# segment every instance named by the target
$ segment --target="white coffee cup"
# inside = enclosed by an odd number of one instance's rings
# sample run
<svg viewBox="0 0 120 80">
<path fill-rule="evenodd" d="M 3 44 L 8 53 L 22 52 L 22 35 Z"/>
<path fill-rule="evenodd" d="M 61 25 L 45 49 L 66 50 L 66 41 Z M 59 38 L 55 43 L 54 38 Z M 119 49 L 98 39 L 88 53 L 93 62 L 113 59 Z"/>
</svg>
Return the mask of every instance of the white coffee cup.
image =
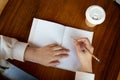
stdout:
<svg viewBox="0 0 120 80">
<path fill-rule="evenodd" d="M 105 12 L 103 8 L 97 5 L 93 5 L 89 7 L 88 7 L 85 14 L 86 16 L 86 21 L 85 19 L 86 24 L 90 27 L 93 27 L 104 22 L 106 16 Z"/>
</svg>

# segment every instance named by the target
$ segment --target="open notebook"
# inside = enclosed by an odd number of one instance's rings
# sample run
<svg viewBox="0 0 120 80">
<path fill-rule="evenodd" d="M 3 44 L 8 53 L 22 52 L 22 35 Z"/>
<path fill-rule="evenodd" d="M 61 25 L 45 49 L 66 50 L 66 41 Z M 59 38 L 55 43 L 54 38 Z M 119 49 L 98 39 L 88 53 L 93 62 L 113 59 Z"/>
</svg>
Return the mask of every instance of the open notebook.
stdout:
<svg viewBox="0 0 120 80">
<path fill-rule="evenodd" d="M 75 48 L 73 42 L 72 38 L 70 37 L 76 38 L 85 37 L 89 37 L 87 38 L 91 41 L 89 42 L 92 42 L 93 34 L 93 32 L 85 31 L 86 30 L 77 29 L 66 26 L 56 23 L 52 22 L 39 19 L 35 18 L 33 20 L 32 27 L 30 33 L 28 42 L 34 45 L 41 47 L 49 44 L 56 43 L 57 43 L 70 50 L 69 55 L 69 57 L 64 59 L 62 59 L 60 60 L 61 64 L 55 67 L 60 68 L 67 70 L 74 71 L 75 71 L 79 69 L 80 69 L 80 63 L 76 54 Z"/>
</svg>

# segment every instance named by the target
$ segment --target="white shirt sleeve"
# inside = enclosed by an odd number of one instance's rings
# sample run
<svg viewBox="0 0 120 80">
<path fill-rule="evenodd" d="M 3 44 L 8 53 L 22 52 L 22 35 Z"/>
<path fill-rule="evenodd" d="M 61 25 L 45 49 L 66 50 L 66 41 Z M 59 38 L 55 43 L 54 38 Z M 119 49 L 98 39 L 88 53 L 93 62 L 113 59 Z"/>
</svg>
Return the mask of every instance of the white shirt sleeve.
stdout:
<svg viewBox="0 0 120 80">
<path fill-rule="evenodd" d="M 28 44 L 28 43 L 19 42 L 19 41 L 13 38 L 11 38 L 0 35 L 0 59 L 15 59 L 20 61 L 24 61 L 24 53 L 26 48 Z"/>
<path fill-rule="evenodd" d="M 81 72 L 77 71 L 75 76 L 75 80 L 94 80 L 95 75 L 91 73 Z"/>
</svg>

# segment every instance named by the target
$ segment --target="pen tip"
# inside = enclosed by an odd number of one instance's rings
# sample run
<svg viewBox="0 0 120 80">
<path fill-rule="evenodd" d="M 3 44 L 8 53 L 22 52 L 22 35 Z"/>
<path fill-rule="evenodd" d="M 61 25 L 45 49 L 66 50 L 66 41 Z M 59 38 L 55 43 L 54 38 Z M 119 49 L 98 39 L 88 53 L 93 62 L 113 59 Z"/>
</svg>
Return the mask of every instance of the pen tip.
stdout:
<svg viewBox="0 0 120 80">
<path fill-rule="evenodd" d="M 98 59 L 97 60 L 100 64 L 100 60 Z"/>
</svg>

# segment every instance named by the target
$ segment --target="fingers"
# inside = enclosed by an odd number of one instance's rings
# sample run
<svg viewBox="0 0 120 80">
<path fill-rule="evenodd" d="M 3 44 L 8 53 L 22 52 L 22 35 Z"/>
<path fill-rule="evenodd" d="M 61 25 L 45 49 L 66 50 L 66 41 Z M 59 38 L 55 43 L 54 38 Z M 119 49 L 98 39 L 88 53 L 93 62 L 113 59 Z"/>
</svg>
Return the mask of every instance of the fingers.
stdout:
<svg viewBox="0 0 120 80">
<path fill-rule="evenodd" d="M 58 60 L 65 58 L 66 58 L 70 55 L 66 54 L 62 54 L 54 56 L 50 62 L 50 66 L 55 66 L 60 64 L 60 62 Z"/>
<path fill-rule="evenodd" d="M 58 45 L 54 46 L 52 46 L 53 51 L 54 50 L 58 50 L 64 48 L 62 46 Z"/>
<path fill-rule="evenodd" d="M 84 47 L 85 53 L 93 54 L 86 48 L 86 47 Z"/>
<path fill-rule="evenodd" d="M 54 51 L 55 53 L 55 55 L 67 54 L 69 51 L 68 49 L 61 49 Z"/>
<path fill-rule="evenodd" d="M 52 59 L 51 61 L 59 60 L 60 59 L 68 57 L 68 54 L 66 54 L 70 51 L 69 50 L 64 48 L 61 46 L 57 44 L 51 44 L 50 46 L 49 44 L 51 51 L 52 49 L 52 55 L 51 53 Z"/>
<path fill-rule="evenodd" d="M 89 45 L 90 45 L 90 42 L 88 38 L 86 37 L 78 39 L 78 41 L 82 41 Z"/>
<path fill-rule="evenodd" d="M 85 46 L 89 48 L 90 46 L 91 48 L 91 46 L 90 42 L 88 38 L 81 38 L 76 41 L 81 42 L 82 42 L 86 45 Z"/>
<path fill-rule="evenodd" d="M 53 66 L 54 67 L 60 64 L 61 63 L 57 60 L 55 61 L 53 61 L 49 63 L 49 66 Z"/>
<path fill-rule="evenodd" d="M 58 60 L 63 58 L 67 58 L 69 55 L 68 54 L 69 50 L 67 49 L 61 49 L 54 51 L 54 60 Z"/>
<path fill-rule="evenodd" d="M 70 55 L 66 54 L 59 54 L 61 55 L 56 55 L 53 57 L 52 58 L 48 66 L 52 66 L 55 67 L 55 66 L 60 64 L 59 60 L 65 58 L 66 58 Z"/>
<path fill-rule="evenodd" d="M 54 59 L 54 60 L 58 60 L 64 58 L 66 58 L 70 55 L 66 54 L 59 54 L 61 55 L 56 55 Z"/>
<path fill-rule="evenodd" d="M 64 48 L 61 46 L 57 44 L 51 44 L 50 46 L 53 52 L 53 55 L 58 55 L 65 54 L 69 52 L 69 50 Z"/>
<path fill-rule="evenodd" d="M 94 49 L 92 46 L 88 38 L 81 38 L 77 40 L 80 44 L 81 46 L 82 44 L 82 48 L 86 47 L 92 54 Z"/>
<path fill-rule="evenodd" d="M 77 40 L 74 40 L 75 50 L 76 48 L 77 53 L 80 53 L 81 51 L 80 46 Z"/>
<path fill-rule="evenodd" d="M 52 60 L 58 60 L 64 58 L 66 58 L 70 55 L 66 54 L 70 51 L 67 49 L 60 49 L 55 51 L 54 52 L 54 59 Z"/>
<path fill-rule="evenodd" d="M 61 49 L 66 49 L 61 46 L 57 44 L 51 44 L 47 46 L 51 47 L 51 49 L 55 51 Z"/>
<path fill-rule="evenodd" d="M 48 46 L 53 47 L 58 45 L 59 44 L 56 43 L 52 44 L 48 45 Z"/>
<path fill-rule="evenodd" d="M 90 60 L 92 57 L 93 53 L 92 53 L 86 48 L 84 48 L 85 52 L 85 54 Z"/>
</svg>

